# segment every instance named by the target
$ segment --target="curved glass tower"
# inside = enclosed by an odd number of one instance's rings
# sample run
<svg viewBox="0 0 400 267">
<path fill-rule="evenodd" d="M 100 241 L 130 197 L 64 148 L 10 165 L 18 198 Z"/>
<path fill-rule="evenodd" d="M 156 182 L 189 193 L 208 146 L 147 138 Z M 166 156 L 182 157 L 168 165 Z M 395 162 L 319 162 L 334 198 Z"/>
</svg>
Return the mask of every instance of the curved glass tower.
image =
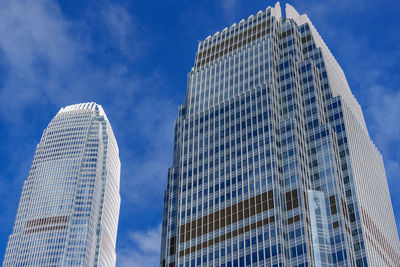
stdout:
<svg viewBox="0 0 400 267">
<path fill-rule="evenodd" d="M 286 19 L 281 16 L 280 3 L 218 32 L 199 43 L 194 66 L 188 76 L 188 86 L 185 102 L 179 109 L 179 116 L 175 124 L 173 165 L 169 170 L 164 200 L 160 267 L 213 266 L 230 267 L 245 266 L 299 267 L 324 266 L 400 266 L 400 246 L 381 154 L 370 139 L 360 106 L 350 91 L 343 71 L 306 15 L 299 15 L 293 7 L 286 5 Z"/>
<path fill-rule="evenodd" d="M 110 124 L 101 106 L 95 103 L 85 103 L 65 107 L 60 110 L 45 130 L 37 147 L 28 177 L 24 183 L 13 231 L 8 240 L 3 266 L 115 266 L 116 258 L 115 248 L 120 204 L 119 186 L 120 178 L 120 165 L 118 147 Z"/>
</svg>

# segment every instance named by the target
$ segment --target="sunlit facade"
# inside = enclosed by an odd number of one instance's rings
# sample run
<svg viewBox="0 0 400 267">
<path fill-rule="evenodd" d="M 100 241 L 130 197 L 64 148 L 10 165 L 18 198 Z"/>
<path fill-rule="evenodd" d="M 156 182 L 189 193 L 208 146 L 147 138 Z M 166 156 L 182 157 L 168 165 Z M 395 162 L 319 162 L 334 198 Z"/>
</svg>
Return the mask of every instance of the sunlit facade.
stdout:
<svg viewBox="0 0 400 267">
<path fill-rule="evenodd" d="M 85 103 L 65 107 L 60 110 L 45 130 L 37 147 L 28 177 L 24 183 L 13 231 L 9 238 L 3 263 L 3 267 L 32 266 L 115 266 L 116 258 L 115 250 L 120 202 L 119 188 L 120 172 L 120 165 L 118 147 L 110 124 L 101 106 L 95 103 Z"/>
<path fill-rule="evenodd" d="M 229 267 L 243 266 L 288 266 L 292 267 L 325 266 L 400 266 L 400 246 L 381 154 L 370 139 L 360 106 L 350 91 L 343 71 L 306 15 L 299 15 L 293 7 L 286 5 L 286 16 L 282 17 L 281 6 L 277 4 L 219 32 L 199 43 L 194 66 L 188 76 L 188 85 L 185 103 L 180 106 L 175 128 L 173 164 L 168 173 L 167 187 L 164 198 L 160 267 L 213 266 Z"/>
</svg>

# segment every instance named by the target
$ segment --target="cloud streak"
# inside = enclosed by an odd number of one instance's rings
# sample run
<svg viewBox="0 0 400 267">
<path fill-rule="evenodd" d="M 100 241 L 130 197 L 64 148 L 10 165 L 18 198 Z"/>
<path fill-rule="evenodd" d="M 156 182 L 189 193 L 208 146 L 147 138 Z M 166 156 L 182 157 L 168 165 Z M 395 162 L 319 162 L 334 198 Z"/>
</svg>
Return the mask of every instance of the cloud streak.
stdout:
<svg viewBox="0 0 400 267">
<path fill-rule="evenodd" d="M 140 24 L 136 22 L 134 17 L 131 16 L 125 7 L 117 4 L 111 4 L 106 4 L 101 13 L 103 17 L 108 30 L 110 36 L 113 41 L 115 47 L 120 50 L 125 57 L 130 61 L 133 61 L 139 57 L 143 57 L 147 50 L 151 45 L 151 43 L 144 40 L 141 36 L 145 35 L 148 37 L 150 34 L 142 25 L 139 27 Z M 146 32 L 145 34 L 141 33 L 144 31 Z"/>
<path fill-rule="evenodd" d="M 160 258 L 161 231 L 161 225 L 156 226 L 158 227 L 147 229 L 149 230 L 144 231 L 137 231 L 130 233 L 129 238 L 126 242 L 125 247 L 122 247 L 117 256 L 117 266 L 122 267 L 133 267 L 154 266 L 158 266 Z"/>
<path fill-rule="evenodd" d="M 5 119 L 12 117 L 16 110 L 31 102 L 39 103 L 45 101 L 55 95 L 49 88 L 58 89 L 62 86 L 63 78 L 76 62 L 81 52 L 79 47 L 68 33 L 68 22 L 64 20 L 58 6 L 54 2 L 44 0 L 34 1 L 6 1 L 0 3 L 0 33 L 2 37 L 0 43 L 1 54 L 5 60 L 2 64 L 9 71 L 1 77 L 2 86 L 0 93 L 2 112 Z M 57 95 L 62 90 L 57 90 Z"/>
</svg>

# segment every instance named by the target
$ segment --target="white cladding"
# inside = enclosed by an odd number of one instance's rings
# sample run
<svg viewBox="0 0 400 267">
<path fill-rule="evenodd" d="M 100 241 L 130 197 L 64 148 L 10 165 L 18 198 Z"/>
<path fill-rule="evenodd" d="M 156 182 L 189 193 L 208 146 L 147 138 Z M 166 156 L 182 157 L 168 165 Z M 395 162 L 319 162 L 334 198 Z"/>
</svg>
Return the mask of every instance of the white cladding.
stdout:
<svg viewBox="0 0 400 267">
<path fill-rule="evenodd" d="M 349 145 L 349 151 L 353 173 L 357 201 L 364 233 L 366 237 L 365 244 L 368 261 L 369 266 L 399 266 L 400 262 L 400 247 L 392 205 L 388 188 L 386 175 L 381 154 L 370 139 L 361 108 L 350 89 L 343 71 L 338 63 L 306 14 L 301 15 L 290 5 L 286 3 L 286 17 L 293 19 L 298 25 L 309 24 L 315 43 L 321 50 L 326 64 L 326 68 L 332 92 L 334 96 L 340 96 L 344 103 L 344 120 L 347 131 L 347 137 Z M 378 243 L 385 244 L 385 252 Z M 386 261 L 382 259 L 385 254 Z"/>
<path fill-rule="evenodd" d="M 298 25 L 302 25 L 308 23 L 314 39 L 314 41 L 317 47 L 321 48 L 321 51 L 325 60 L 326 68 L 333 96 L 338 96 L 339 94 L 350 108 L 352 112 L 358 121 L 361 127 L 365 132 L 368 136 L 368 133 L 363 114 L 360 106 L 358 102 L 353 95 L 350 89 L 346 78 L 344 73 L 342 69 L 323 40 L 306 14 L 299 15 L 299 13 L 290 5 L 286 3 L 286 17 L 295 21 Z"/>
</svg>

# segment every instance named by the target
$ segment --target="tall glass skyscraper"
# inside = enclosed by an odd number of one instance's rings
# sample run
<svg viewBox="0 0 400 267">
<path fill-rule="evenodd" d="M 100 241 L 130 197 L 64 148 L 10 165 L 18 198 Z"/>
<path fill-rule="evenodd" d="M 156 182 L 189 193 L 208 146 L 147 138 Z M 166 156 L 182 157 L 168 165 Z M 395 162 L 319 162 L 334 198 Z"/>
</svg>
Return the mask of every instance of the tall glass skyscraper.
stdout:
<svg viewBox="0 0 400 267">
<path fill-rule="evenodd" d="M 298 14 L 292 6 L 286 4 L 286 16 L 282 17 L 280 4 L 271 7 L 218 32 L 199 43 L 194 66 L 188 76 L 188 85 L 185 103 L 180 106 L 175 126 L 173 165 L 169 170 L 164 200 L 160 266 L 219 266 L 223 267 L 250 266 L 281 266 L 300 267 L 323 266 L 400 266 L 400 246 L 381 154 L 370 139 L 360 106 L 352 94 L 342 70 L 307 16 Z"/>
<path fill-rule="evenodd" d="M 101 106 L 95 103 L 84 103 L 65 107 L 60 110 L 44 131 L 40 142 L 37 147 L 28 177 L 24 183 L 13 231 L 9 238 L 3 263 L 3 267 L 32 266 L 115 266 L 116 258 L 115 248 L 120 204 L 119 186 L 120 174 L 120 165 L 118 147 L 112 129 L 105 113 Z"/>
</svg>

